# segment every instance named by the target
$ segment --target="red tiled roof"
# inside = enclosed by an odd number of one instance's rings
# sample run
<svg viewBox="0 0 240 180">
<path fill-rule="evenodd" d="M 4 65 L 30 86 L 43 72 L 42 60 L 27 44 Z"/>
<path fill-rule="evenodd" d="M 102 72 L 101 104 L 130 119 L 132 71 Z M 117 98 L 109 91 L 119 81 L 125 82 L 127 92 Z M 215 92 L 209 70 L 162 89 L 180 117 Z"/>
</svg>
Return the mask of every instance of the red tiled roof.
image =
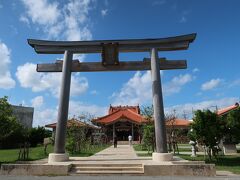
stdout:
<svg viewBox="0 0 240 180">
<path fill-rule="evenodd" d="M 105 116 L 97 118 L 92 120 L 92 122 L 102 124 L 110 124 L 117 121 L 121 119 L 125 119 L 136 123 L 139 124 L 144 123 L 147 121 L 142 115 L 141 117 L 139 106 L 118 106 L 116 107 L 110 106 L 109 110 L 109 114 Z"/>
<path fill-rule="evenodd" d="M 111 114 L 119 110 L 129 109 L 130 110 L 138 114 L 140 114 L 140 110 L 139 106 L 111 106 L 110 104 L 109 113 L 110 114 Z"/>
<path fill-rule="evenodd" d="M 231 111 L 236 109 L 240 106 L 239 105 L 238 103 L 235 103 L 235 105 L 230 106 L 219 110 L 217 111 L 217 115 L 221 116 L 226 114 Z"/>
<path fill-rule="evenodd" d="M 179 118 L 175 119 L 175 120 L 171 122 L 172 121 L 166 121 L 166 126 L 168 127 L 174 125 L 172 126 L 179 127 L 189 127 L 191 123 L 191 121 L 183 119 L 177 119 Z"/>
<path fill-rule="evenodd" d="M 80 121 L 75 119 L 71 119 L 67 121 L 67 127 L 70 127 L 74 125 L 75 126 L 81 127 L 84 126 L 88 126 L 90 128 L 94 128 L 92 129 L 98 128 L 94 126 Z M 57 123 L 51 123 L 53 124 L 49 124 L 45 125 L 45 127 L 52 128 L 56 128 Z"/>
</svg>

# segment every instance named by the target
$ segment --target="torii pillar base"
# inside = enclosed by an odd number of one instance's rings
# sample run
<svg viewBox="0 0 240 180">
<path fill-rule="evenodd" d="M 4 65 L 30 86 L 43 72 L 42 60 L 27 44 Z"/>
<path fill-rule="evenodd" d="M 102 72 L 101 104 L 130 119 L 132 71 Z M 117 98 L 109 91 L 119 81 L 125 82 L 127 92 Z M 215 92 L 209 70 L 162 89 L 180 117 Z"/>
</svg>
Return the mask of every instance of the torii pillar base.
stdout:
<svg viewBox="0 0 240 180">
<path fill-rule="evenodd" d="M 171 153 L 159 153 L 153 152 L 152 155 L 152 160 L 157 162 L 172 161 L 173 158 L 173 154 Z"/>
<path fill-rule="evenodd" d="M 69 154 L 67 153 L 50 153 L 48 159 L 48 163 L 63 162 L 65 162 L 69 160 Z"/>
</svg>

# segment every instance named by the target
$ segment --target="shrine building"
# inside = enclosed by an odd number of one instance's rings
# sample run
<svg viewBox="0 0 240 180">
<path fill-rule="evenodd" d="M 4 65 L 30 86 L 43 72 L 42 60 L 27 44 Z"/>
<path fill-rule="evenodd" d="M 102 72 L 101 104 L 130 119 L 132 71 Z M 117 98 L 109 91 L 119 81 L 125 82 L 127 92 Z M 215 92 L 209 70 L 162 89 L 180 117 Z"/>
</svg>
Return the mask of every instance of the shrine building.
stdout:
<svg viewBox="0 0 240 180">
<path fill-rule="evenodd" d="M 133 138 L 133 141 L 138 142 L 140 142 L 142 137 L 140 132 L 141 130 L 141 126 L 146 123 L 147 123 L 147 120 L 140 114 L 140 110 L 139 106 L 112 106 L 110 105 L 108 113 L 108 115 L 96 118 L 92 120 L 92 123 L 96 125 L 101 127 L 104 132 L 107 136 L 109 141 L 111 141 L 115 135 L 117 137 L 118 141 L 128 141 L 128 137 L 130 134 Z"/>
</svg>

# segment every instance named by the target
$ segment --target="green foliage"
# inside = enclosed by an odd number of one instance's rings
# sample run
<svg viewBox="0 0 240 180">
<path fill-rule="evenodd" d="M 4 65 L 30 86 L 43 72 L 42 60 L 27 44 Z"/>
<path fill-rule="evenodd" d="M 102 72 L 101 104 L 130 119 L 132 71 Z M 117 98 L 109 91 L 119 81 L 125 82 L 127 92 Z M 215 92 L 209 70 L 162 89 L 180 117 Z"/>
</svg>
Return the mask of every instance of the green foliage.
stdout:
<svg viewBox="0 0 240 180">
<path fill-rule="evenodd" d="M 49 137 L 52 135 L 49 132 L 49 130 L 47 130 L 43 127 L 38 126 L 37 128 L 33 128 L 29 129 L 28 141 L 29 141 L 31 147 L 35 147 L 39 144 L 43 144 L 43 142 L 44 138 Z"/>
<path fill-rule="evenodd" d="M 151 150 L 153 152 L 155 148 L 155 131 L 153 121 L 153 106 L 146 106 L 141 108 L 141 113 L 149 122 L 147 124 L 143 125 L 142 132 L 143 141 L 142 142 L 142 148 L 148 150 L 148 152 L 149 154 Z"/>
<path fill-rule="evenodd" d="M 148 121 L 152 121 L 153 119 L 153 106 L 145 106 L 141 108 L 141 113 Z"/>
<path fill-rule="evenodd" d="M 216 167 L 216 170 L 220 170 L 229 171 L 238 174 L 240 174 L 240 166 L 239 161 L 240 163 L 240 157 L 239 155 L 235 155 L 221 156 L 216 159 L 205 159 L 204 155 L 199 155 L 196 157 L 192 157 L 187 154 L 181 154 L 177 156 L 182 157 L 180 158 L 185 159 L 191 161 L 205 161 L 207 163 L 214 163 Z"/>
<path fill-rule="evenodd" d="M 220 140 L 223 136 L 224 130 L 224 125 L 222 120 L 218 117 L 216 113 L 214 113 L 209 110 L 204 111 L 198 110 L 195 113 L 195 117 L 193 118 L 192 129 L 193 130 L 190 136 L 192 136 L 192 138 L 196 138 L 199 144 L 201 144 L 207 147 L 207 152 L 210 159 L 211 159 L 211 151 L 215 157 L 216 153 L 216 148 L 218 145 Z"/>
<path fill-rule="evenodd" d="M 18 147 L 19 143 L 20 143 L 24 142 L 26 133 L 26 128 L 25 130 L 22 126 L 16 119 L 13 115 L 11 106 L 8 102 L 8 98 L 6 96 L 2 98 L 0 98 L 0 141 L 0 148 L 11 148 Z"/>
<path fill-rule="evenodd" d="M 67 138 L 66 149 L 73 154 L 74 153 L 79 152 L 84 148 L 86 147 L 87 141 L 87 133 L 88 129 L 84 126 L 78 126 L 73 124 L 72 126 L 68 127 L 67 132 Z"/>
<path fill-rule="evenodd" d="M 155 140 L 154 125 L 150 124 L 151 125 L 144 125 L 143 130 L 143 148 L 145 148 L 149 151 L 148 152 L 152 151 L 153 152 L 155 148 Z"/>
<path fill-rule="evenodd" d="M 197 136 L 196 131 L 192 130 L 190 130 L 187 135 L 190 140 L 193 141 L 197 141 Z"/>
<path fill-rule="evenodd" d="M 67 151 L 71 153 L 72 154 L 74 154 L 76 151 L 76 144 L 74 140 L 74 137 L 72 136 L 68 137 L 67 138 L 66 147 Z"/>
<path fill-rule="evenodd" d="M 225 122 L 225 143 L 234 143 L 236 144 L 240 142 L 240 111 L 240 107 L 235 110 L 231 111 L 226 117 L 223 117 L 223 118 Z"/>
</svg>

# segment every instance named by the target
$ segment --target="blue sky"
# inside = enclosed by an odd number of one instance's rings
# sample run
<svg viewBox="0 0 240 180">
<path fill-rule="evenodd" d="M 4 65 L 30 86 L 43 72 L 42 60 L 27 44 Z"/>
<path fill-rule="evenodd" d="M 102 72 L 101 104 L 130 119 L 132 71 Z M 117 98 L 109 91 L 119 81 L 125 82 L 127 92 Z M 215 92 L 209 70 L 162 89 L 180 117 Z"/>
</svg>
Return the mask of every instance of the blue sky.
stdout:
<svg viewBox="0 0 240 180">
<path fill-rule="evenodd" d="M 210 0 L 195 1 L 191 0 L 133 0 L 129 1 L 125 0 L 63 0 L 59 1 L 53 0 L 18 0 L 6 1 L 0 0 L 0 96 L 8 95 L 11 104 L 21 104 L 35 107 L 34 120 L 34 126 L 47 124 L 56 120 L 61 73 L 39 73 L 35 71 L 37 63 L 53 62 L 63 57 L 59 55 L 38 55 L 27 43 L 27 38 L 55 40 L 88 40 L 134 38 L 158 38 L 193 33 L 197 33 L 197 38 L 187 51 L 159 52 L 159 56 L 171 59 L 188 59 L 188 69 L 180 70 L 163 71 L 162 76 L 165 112 L 170 113 L 175 109 L 180 118 L 184 113 L 191 119 L 192 109 L 221 108 L 239 101 L 240 75 L 239 67 L 240 63 L 239 59 L 240 55 L 239 41 L 240 23 L 239 19 L 240 15 L 240 2 L 236 0 Z M 150 72 L 143 71 L 141 72 L 112 72 L 90 73 L 73 73 L 72 78 L 71 95 L 69 116 L 78 115 L 84 112 L 88 112 L 98 116 L 105 114 L 109 104 L 120 105 L 151 105 L 151 81 Z M 145 57 L 149 57 L 149 53 L 120 54 L 120 60 L 141 60 Z M 100 54 L 74 56 L 82 61 L 100 61 Z"/>
</svg>

